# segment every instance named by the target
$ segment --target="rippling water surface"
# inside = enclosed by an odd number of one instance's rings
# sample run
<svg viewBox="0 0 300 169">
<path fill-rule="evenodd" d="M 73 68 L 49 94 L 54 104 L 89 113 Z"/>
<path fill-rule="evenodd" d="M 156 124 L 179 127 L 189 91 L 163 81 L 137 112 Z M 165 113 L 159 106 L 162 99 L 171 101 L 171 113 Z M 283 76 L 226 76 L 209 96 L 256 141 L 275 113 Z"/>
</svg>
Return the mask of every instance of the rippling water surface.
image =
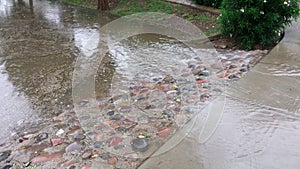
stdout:
<svg viewBox="0 0 300 169">
<path fill-rule="evenodd" d="M 10 134 L 11 128 L 21 124 L 22 120 L 31 115 L 50 114 L 56 115 L 62 109 L 72 107 L 72 77 L 76 59 L 83 54 L 87 57 L 82 61 L 87 63 L 91 60 L 100 40 L 99 28 L 117 17 L 107 14 L 100 15 L 95 11 L 57 4 L 49 1 L 24 1 L 0 0 L 0 7 L 0 111 L 1 115 L 0 124 L 0 139 L 5 138 Z M 245 80 L 240 82 L 225 92 L 230 99 L 226 102 L 223 118 L 215 133 L 208 142 L 193 149 L 199 156 L 198 160 L 205 169 L 226 169 L 231 168 L 242 169 L 253 168 L 272 169 L 279 168 L 294 169 L 299 168 L 300 151 L 300 66 L 299 45 L 293 40 L 288 41 L 284 44 L 277 47 L 271 52 L 278 53 L 272 58 L 263 60 L 261 64 L 248 74 Z M 99 67 L 95 85 L 97 101 L 101 101 L 113 97 L 116 107 L 125 105 L 130 85 L 142 81 L 153 82 L 157 79 L 162 79 L 171 74 L 178 76 L 179 82 L 186 90 L 181 93 L 186 98 L 190 98 L 189 106 L 195 106 L 194 112 L 199 111 L 196 97 L 193 101 L 192 96 L 198 96 L 194 80 L 187 68 L 190 61 L 196 57 L 189 47 L 171 38 L 155 34 L 145 34 L 137 36 L 133 36 L 109 47 L 110 51 L 102 61 Z M 151 100 L 159 108 L 166 105 L 158 99 L 166 96 L 158 92 L 152 92 L 153 98 L 159 98 Z M 214 50 L 206 50 L 201 54 L 205 57 L 210 58 L 216 54 Z M 136 114 L 127 115 L 137 118 L 142 114 L 136 105 Z M 154 109 L 152 114 L 147 116 L 157 117 Z M 88 124 L 98 119 L 83 121 Z M 198 141 L 190 137 L 191 142 Z M 207 67 L 212 70 L 217 68 Z M 83 98 L 86 93 L 81 93 Z"/>
</svg>

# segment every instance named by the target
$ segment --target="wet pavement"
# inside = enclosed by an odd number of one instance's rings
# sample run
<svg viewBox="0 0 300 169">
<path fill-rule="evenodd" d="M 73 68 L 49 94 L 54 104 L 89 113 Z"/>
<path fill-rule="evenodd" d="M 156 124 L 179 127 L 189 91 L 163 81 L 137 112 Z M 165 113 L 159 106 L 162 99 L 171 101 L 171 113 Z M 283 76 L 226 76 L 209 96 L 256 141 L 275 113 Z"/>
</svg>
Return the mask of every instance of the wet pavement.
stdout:
<svg viewBox="0 0 300 169">
<path fill-rule="evenodd" d="M 300 43 L 299 38 L 300 29 L 299 22 L 294 22 L 292 26 L 287 29 L 284 39 L 258 64 L 243 78 L 234 85 L 228 88 L 222 96 L 212 102 L 211 105 L 204 109 L 200 114 L 207 114 L 208 120 L 206 121 L 201 118 L 199 120 L 185 139 L 181 142 L 176 142 L 177 135 L 187 135 L 185 130 L 179 132 L 163 146 L 139 168 L 177 168 L 222 169 L 226 168 L 247 169 L 280 169 L 282 168 L 295 169 L 299 168 L 300 147 L 299 143 L 300 139 L 300 102 L 299 98 L 300 68 L 299 62 L 300 54 L 299 47 Z M 222 114 L 222 119 L 219 121 L 208 116 L 212 114 Z"/>
<path fill-rule="evenodd" d="M 1 91 L 2 91 L 0 100 L 1 104 L 0 109 L 0 115 L 2 118 L 0 128 L 1 128 L 0 135 L 0 140 L 2 140 L 6 139 L 9 135 L 10 131 L 12 131 L 13 127 L 17 125 L 22 122 L 25 118 L 29 118 L 25 116 L 30 115 L 32 110 L 28 101 L 21 93 L 14 91 L 17 89 L 8 81 L 8 77 L 6 73 L 5 75 L 6 70 L 5 69 L 4 64 L 1 65 L 0 81 L 0 85 Z"/>
<path fill-rule="evenodd" d="M 107 13 L 99 15 L 95 10 L 65 5 L 49 1 L 20 1 L 2 0 L 0 6 L 0 54 L 1 72 L 0 76 L 1 108 L 4 118 L 0 120 L 1 132 L 0 157 L 1 167 L 28 168 L 136 168 L 147 158 L 170 139 L 176 140 L 172 147 L 182 141 L 193 126 L 185 125 L 189 121 L 194 122 L 189 124 L 200 124 L 198 120 L 205 120 L 208 113 L 199 114 L 200 110 L 205 109 L 216 98 L 226 91 L 225 89 L 240 79 L 265 55 L 267 51 L 224 51 L 220 53 L 213 49 L 211 44 L 204 44 L 212 48 L 193 52 L 189 47 L 175 39 L 162 35 L 150 33 L 131 37 L 109 46 L 109 51 L 98 66 L 94 85 L 83 83 L 95 77 L 88 72 L 90 64 L 99 51 L 99 44 L 101 39 L 100 30 L 103 25 L 118 18 Z M 84 80 L 77 83 L 76 79 L 72 79 L 78 72 L 82 74 Z M 85 89 L 91 90 L 95 88 L 95 101 L 89 96 Z M 213 121 L 219 120 L 221 116 L 217 115 L 209 119 Z M 176 132 L 182 132 L 186 133 L 176 139 Z M 205 130 L 207 135 L 212 130 Z"/>
</svg>

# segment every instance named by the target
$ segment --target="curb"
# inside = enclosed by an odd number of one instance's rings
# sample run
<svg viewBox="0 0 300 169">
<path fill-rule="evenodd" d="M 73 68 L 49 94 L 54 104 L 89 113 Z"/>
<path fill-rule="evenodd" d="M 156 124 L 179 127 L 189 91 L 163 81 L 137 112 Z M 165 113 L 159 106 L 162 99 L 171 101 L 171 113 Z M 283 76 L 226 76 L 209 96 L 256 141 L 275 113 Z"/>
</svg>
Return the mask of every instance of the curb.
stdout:
<svg viewBox="0 0 300 169">
<path fill-rule="evenodd" d="M 179 2 L 172 0 L 164 0 L 164 1 L 175 4 L 178 4 L 190 7 L 201 10 L 202 11 L 204 11 L 209 12 L 213 14 L 218 15 L 220 14 L 220 10 L 218 9 L 217 9 L 210 7 L 199 5 L 192 4 L 188 4 L 180 2 Z"/>
</svg>

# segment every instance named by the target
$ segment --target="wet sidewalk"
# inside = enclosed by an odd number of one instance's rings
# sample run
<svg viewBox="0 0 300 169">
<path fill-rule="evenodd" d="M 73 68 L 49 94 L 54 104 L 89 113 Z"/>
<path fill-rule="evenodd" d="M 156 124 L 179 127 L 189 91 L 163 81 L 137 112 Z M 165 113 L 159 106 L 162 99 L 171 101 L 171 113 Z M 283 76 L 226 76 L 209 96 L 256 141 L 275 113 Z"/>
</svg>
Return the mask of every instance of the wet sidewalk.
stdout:
<svg viewBox="0 0 300 169">
<path fill-rule="evenodd" d="M 225 95 L 213 101 L 212 104 L 202 111 L 200 115 L 207 115 L 207 118 L 199 118 L 195 121 L 190 122 L 186 128 L 173 137 L 139 168 L 142 169 L 159 169 L 164 168 L 183 169 L 225 169 L 229 168 L 234 169 L 283 169 L 281 168 L 295 169 L 299 168 L 300 144 L 299 146 L 300 134 L 300 39 L 300 19 L 287 29 L 284 39 L 251 71 L 243 78 L 230 88 L 227 91 Z M 187 135 L 182 141 L 177 139 Z M 193 129 L 189 132 L 188 128 L 193 125 Z"/>
</svg>

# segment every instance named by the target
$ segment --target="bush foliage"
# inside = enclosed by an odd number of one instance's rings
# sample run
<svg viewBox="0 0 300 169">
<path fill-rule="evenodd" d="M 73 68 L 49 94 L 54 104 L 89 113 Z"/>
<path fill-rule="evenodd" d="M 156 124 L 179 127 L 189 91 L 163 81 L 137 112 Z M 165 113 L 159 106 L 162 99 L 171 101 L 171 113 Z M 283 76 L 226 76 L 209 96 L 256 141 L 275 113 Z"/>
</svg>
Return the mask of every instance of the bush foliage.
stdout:
<svg viewBox="0 0 300 169">
<path fill-rule="evenodd" d="M 279 32 L 283 29 L 299 16 L 299 11 L 298 0 L 223 0 L 221 8 L 221 15 L 219 19 L 222 34 L 233 38 L 242 43 L 242 47 L 247 49 L 251 49 L 257 44 L 264 46 L 272 43 L 279 38 Z"/>
<path fill-rule="evenodd" d="M 220 8 L 222 1 L 223 0 L 195 0 L 193 1 L 200 5 L 203 5 L 212 7 L 216 8 Z"/>
</svg>

